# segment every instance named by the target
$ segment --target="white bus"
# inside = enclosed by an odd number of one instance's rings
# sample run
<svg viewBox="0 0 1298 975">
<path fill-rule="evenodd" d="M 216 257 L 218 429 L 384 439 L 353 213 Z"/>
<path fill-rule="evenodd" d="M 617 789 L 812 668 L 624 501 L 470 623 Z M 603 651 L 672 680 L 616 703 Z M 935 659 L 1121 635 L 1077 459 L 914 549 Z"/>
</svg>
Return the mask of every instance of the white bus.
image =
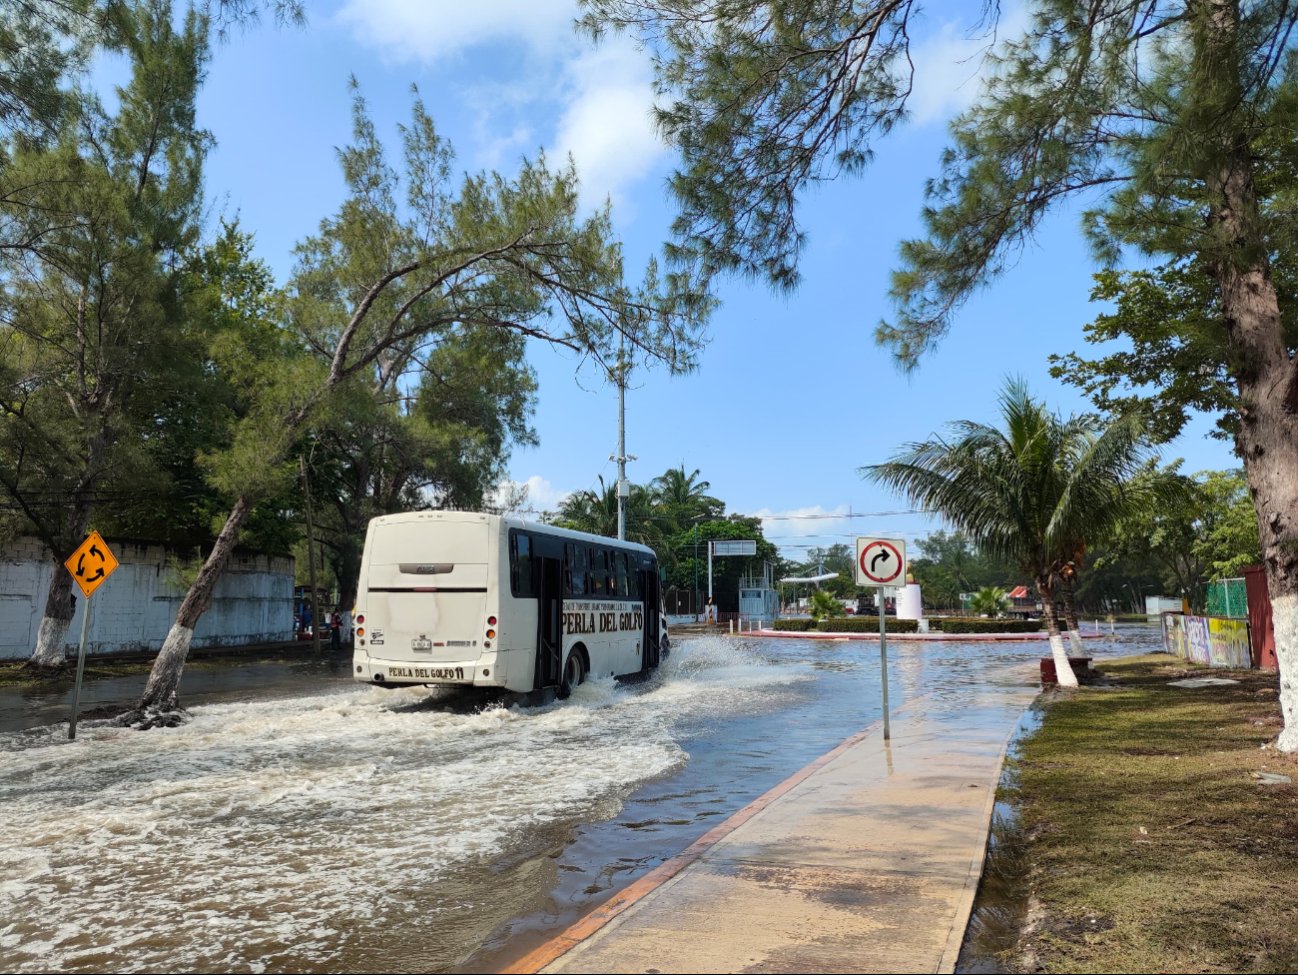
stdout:
<svg viewBox="0 0 1298 975">
<path fill-rule="evenodd" d="M 424 511 L 382 516 L 370 521 L 363 555 L 355 614 L 354 677 L 358 681 L 389 687 L 428 684 L 467 685 L 524 692 L 554 687 L 563 698 L 589 674 L 618 677 L 647 674 L 670 649 L 655 553 L 646 546 L 497 515 L 465 512 Z"/>
</svg>

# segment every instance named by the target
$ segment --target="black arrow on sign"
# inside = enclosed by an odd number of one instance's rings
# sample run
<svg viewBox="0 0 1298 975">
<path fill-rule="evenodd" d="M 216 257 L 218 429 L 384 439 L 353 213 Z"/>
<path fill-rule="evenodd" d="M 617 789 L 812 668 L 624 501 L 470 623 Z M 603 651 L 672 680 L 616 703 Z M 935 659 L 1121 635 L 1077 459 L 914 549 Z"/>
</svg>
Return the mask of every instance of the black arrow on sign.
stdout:
<svg viewBox="0 0 1298 975">
<path fill-rule="evenodd" d="M 875 573 L 877 564 L 881 559 L 886 561 L 889 557 L 889 553 L 885 550 L 875 555 L 871 560 L 870 567 L 871 573 Z"/>
<path fill-rule="evenodd" d="M 84 564 L 85 553 L 82 553 L 78 559 L 76 575 L 81 578 L 84 574 Z"/>
<path fill-rule="evenodd" d="M 96 546 L 92 544 L 89 550 L 89 553 L 96 556 L 102 561 L 104 561 L 103 553 L 100 552 Z"/>
<path fill-rule="evenodd" d="M 103 567 L 100 567 L 95 575 L 91 576 L 86 582 L 91 582 L 97 579 L 104 577 L 105 573 Z"/>
</svg>

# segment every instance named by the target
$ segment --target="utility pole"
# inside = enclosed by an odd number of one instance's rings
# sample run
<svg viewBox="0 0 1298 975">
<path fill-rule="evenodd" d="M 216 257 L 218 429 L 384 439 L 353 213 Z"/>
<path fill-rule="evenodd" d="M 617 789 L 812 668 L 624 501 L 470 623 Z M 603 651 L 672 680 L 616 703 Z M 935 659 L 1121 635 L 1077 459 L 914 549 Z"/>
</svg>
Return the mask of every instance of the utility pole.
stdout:
<svg viewBox="0 0 1298 975">
<path fill-rule="evenodd" d="M 626 476 L 626 462 L 629 458 L 626 452 L 625 403 L 627 368 L 625 353 L 625 332 L 620 332 L 619 350 L 616 371 L 616 381 L 618 389 L 618 445 L 616 458 L 618 469 L 616 494 L 617 498 L 617 538 L 625 541 L 626 523 L 626 506 L 630 492 L 630 486 Z"/>
</svg>

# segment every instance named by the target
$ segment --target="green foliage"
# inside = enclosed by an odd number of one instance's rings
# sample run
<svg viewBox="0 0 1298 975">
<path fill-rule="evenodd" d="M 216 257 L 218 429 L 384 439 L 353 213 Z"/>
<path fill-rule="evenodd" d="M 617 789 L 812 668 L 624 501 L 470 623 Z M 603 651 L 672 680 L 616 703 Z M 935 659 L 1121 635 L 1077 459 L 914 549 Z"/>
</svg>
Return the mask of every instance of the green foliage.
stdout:
<svg viewBox="0 0 1298 975">
<path fill-rule="evenodd" d="M 1134 508 L 1092 560 L 1094 571 L 1106 580 L 1103 588 L 1093 588 L 1086 596 L 1091 603 L 1104 602 L 1143 611 L 1143 594 L 1162 594 L 1188 597 L 1193 608 L 1203 608 L 1206 582 L 1211 578 L 1238 575 L 1241 567 L 1261 561 L 1256 518 L 1243 471 L 1206 471 L 1190 476 L 1179 473 L 1179 462 L 1162 469 L 1150 464 L 1137 476 L 1143 492 L 1158 496 L 1160 502 Z"/>
<path fill-rule="evenodd" d="M 1038 632 L 1044 628 L 1044 621 L 1039 619 L 1005 619 L 942 617 L 934 617 L 929 620 L 931 630 L 949 634 L 1000 633 L 1023 633 Z M 1066 621 L 1060 621 L 1061 629 L 1067 629 Z"/>
<path fill-rule="evenodd" d="M 1111 304 L 1112 311 L 1101 314 L 1084 328 L 1087 343 L 1105 347 L 1105 354 L 1089 360 L 1075 352 L 1051 356 L 1051 374 L 1083 390 L 1101 411 L 1117 416 L 1140 404 L 1147 404 L 1154 440 L 1167 443 L 1180 433 L 1192 411 L 1217 416 L 1216 438 L 1233 440 L 1238 428 L 1239 397 L 1216 283 L 1199 262 L 1178 261 L 1153 270 L 1126 271 L 1108 270 L 1096 274 L 1091 300 Z M 1277 266 L 1277 286 L 1282 288 L 1289 344 L 1293 346 L 1296 332 L 1293 269 L 1287 261 Z M 1127 339 L 1114 349 L 1115 340 Z"/>
<path fill-rule="evenodd" d="M 689 5 L 666 0 L 583 0 L 585 30 L 597 37 L 610 30 L 631 32 L 655 52 L 659 90 L 667 99 L 657 110 L 658 125 L 681 151 L 682 165 L 669 183 L 680 205 L 673 258 L 710 274 L 720 270 L 762 276 L 782 288 L 795 284 L 803 239 L 796 217 L 796 202 L 803 187 L 843 172 L 861 171 L 870 156 L 869 137 L 889 130 L 902 116 L 909 83 L 906 55 L 912 1 L 898 0 L 867 4 L 794 0 L 758 6 L 744 3 Z"/>
<path fill-rule="evenodd" d="M 952 436 L 909 445 L 891 461 L 862 468 L 864 476 L 899 491 L 915 505 L 938 514 L 969 536 L 982 550 L 1013 563 L 1030 577 L 1044 597 L 1051 616 L 1056 583 L 1075 574 L 1087 546 L 1108 537 L 1126 516 L 1155 501 L 1156 495 L 1136 478 L 1147 453 L 1140 416 L 1128 416 L 1103 427 L 1090 417 L 1059 418 L 1031 397 L 1021 381 L 1010 381 L 1000 396 L 1003 430 L 966 420 L 951 424 Z"/>
<path fill-rule="evenodd" d="M 989 586 L 980 589 L 972 596 L 969 607 L 973 612 L 994 617 L 1000 616 L 1009 608 L 1010 600 L 1005 590 L 999 587 Z"/>
<path fill-rule="evenodd" d="M 814 628 L 822 632 L 845 633 L 877 633 L 879 629 L 879 621 L 877 616 L 853 616 L 849 617 L 829 618 L 819 620 Z M 898 619 L 894 617 L 885 617 L 885 633 L 914 633 L 918 631 L 918 621 L 911 619 Z"/>
<path fill-rule="evenodd" d="M 813 621 L 819 622 L 831 617 L 841 617 L 844 609 L 843 604 L 836 599 L 829 593 L 823 590 L 816 590 L 811 594 L 810 605 L 810 616 Z"/>
<path fill-rule="evenodd" d="M 720 593 L 737 591 L 741 577 L 758 572 L 763 562 L 779 563 L 777 547 L 764 538 L 760 519 L 733 515 L 724 517 L 725 503 L 705 493 L 709 488 L 708 482 L 699 479 L 699 470 L 687 474 L 683 466 L 670 469 L 646 485 L 631 484 L 626 507 L 626 537 L 656 550 L 669 588 L 691 589 L 706 585 L 708 541 L 753 539 L 756 543 L 756 556 L 743 559 L 730 557 L 713 560 L 713 588 Z M 598 489 L 575 492 L 564 499 L 556 511 L 543 514 L 543 520 L 564 527 L 615 537 L 617 524 L 616 484 L 604 484 L 601 476 Z"/>
<path fill-rule="evenodd" d="M 1256 515 L 1243 470 L 1201 472 L 1196 478 L 1202 508 L 1193 552 L 1207 567 L 1212 579 L 1239 576 L 1245 566 L 1257 564 L 1262 561 Z"/>
<path fill-rule="evenodd" d="M 964 532 L 940 530 L 916 542 L 916 556 L 910 559 L 908 565 L 909 572 L 920 586 L 926 605 L 941 608 L 959 609 L 961 593 L 993 585 L 1002 587 L 1014 584 L 1017 570 L 1003 560 L 979 550 Z"/>
<path fill-rule="evenodd" d="M 6 246 L 0 249 L 3 319 L 0 329 L 0 486 L 21 516 L 21 530 L 34 532 L 57 552 L 78 541 L 95 507 L 157 503 L 166 493 L 167 471 L 159 469 L 155 432 L 167 419 L 157 412 L 166 391 L 182 386 L 190 373 L 195 338 L 186 326 L 184 258 L 197 240 L 202 164 L 210 138 L 195 126 L 194 103 L 207 56 L 205 21 L 192 14 L 176 26 L 170 4 L 158 0 L 119 8 L 117 24 L 132 65 L 131 81 L 118 91 L 118 110 L 112 115 L 93 96 L 78 95 L 79 114 L 64 113 L 53 140 L 17 138 L 11 142 L 8 164 L 0 167 L 0 222 Z"/>
<path fill-rule="evenodd" d="M 816 625 L 816 621 L 811 619 L 776 619 L 769 624 L 771 628 L 778 631 L 783 631 L 802 632 L 814 629 Z"/>
</svg>

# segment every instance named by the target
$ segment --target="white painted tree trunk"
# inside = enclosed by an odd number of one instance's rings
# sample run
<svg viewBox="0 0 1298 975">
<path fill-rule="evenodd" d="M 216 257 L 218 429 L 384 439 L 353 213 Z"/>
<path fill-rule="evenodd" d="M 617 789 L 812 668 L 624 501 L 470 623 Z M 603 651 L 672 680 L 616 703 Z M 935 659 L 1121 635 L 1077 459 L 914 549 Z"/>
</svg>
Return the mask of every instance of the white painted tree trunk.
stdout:
<svg viewBox="0 0 1298 975">
<path fill-rule="evenodd" d="M 1084 656 L 1085 652 L 1080 632 L 1080 622 L 1069 629 L 1069 636 L 1071 651 L 1074 656 Z"/>
<path fill-rule="evenodd" d="M 1071 667 L 1059 627 L 1054 588 L 1049 578 L 1037 578 L 1037 587 L 1042 596 L 1043 612 L 1047 625 L 1051 650 L 1056 672 L 1056 680 L 1059 687 L 1078 688 L 1078 681 Z"/>
<path fill-rule="evenodd" d="M 1051 633 L 1049 639 L 1054 663 L 1056 670 L 1056 677 L 1059 687 L 1075 688 L 1080 686 L 1069 662 L 1062 635 L 1058 633 Z"/>
<path fill-rule="evenodd" d="M 1298 751 L 1298 669 L 1298 594 L 1288 594 L 1272 600 L 1273 625 L 1280 676 L 1280 702 L 1284 726 L 1277 743 L 1277 748 L 1284 753 Z"/>
<path fill-rule="evenodd" d="M 70 623 L 70 619 L 61 619 L 56 617 L 44 616 L 40 622 L 35 648 L 29 661 L 30 665 L 41 668 L 57 668 L 66 665 L 66 636 Z"/>
</svg>

